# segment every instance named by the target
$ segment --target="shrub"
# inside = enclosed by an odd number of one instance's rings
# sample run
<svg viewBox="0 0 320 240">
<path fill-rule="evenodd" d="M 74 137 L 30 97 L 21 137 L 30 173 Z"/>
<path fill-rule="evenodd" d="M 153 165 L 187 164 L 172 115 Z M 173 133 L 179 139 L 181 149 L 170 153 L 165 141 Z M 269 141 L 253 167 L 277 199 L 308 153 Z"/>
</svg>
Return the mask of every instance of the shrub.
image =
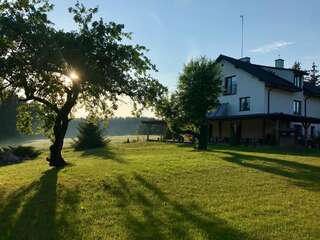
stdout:
<svg viewBox="0 0 320 240">
<path fill-rule="evenodd" d="M 34 159 L 40 154 L 40 151 L 34 149 L 33 147 L 29 146 L 19 146 L 15 147 L 9 146 L 9 147 L 0 149 L 0 164 L 8 164 L 19 163 L 25 160 L 29 160 Z"/>
<path fill-rule="evenodd" d="M 105 146 L 105 142 L 103 137 L 102 130 L 99 125 L 89 122 L 85 122 L 80 124 L 78 129 L 79 133 L 76 140 L 75 140 L 73 145 L 76 150 L 83 150 L 95 148 L 103 147 Z"/>
<path fill-rule="evenodd" d="M 20 157 L 26 159 L 32 159 L 37 157 L 40 153 L 39 151 L 34 149 L 34 147 L 28 146 L 19 146 L 15 147 L 9 147 L 9 148 L 14 155 L 18 157 Z"/>
</svg>

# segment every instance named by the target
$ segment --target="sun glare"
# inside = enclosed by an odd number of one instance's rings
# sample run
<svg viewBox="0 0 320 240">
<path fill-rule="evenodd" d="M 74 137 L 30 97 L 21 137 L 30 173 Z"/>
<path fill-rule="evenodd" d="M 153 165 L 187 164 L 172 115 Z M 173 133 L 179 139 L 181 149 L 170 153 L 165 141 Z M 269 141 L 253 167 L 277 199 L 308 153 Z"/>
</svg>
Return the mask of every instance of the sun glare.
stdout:
<svg viewBox="0 0 320 240">
<path fill-rule="evenodd" d="M 67 75 L 63 75 L 61 79 L 62 79 L 63 84 L 66 86 L 72 86 L 74 82 L 77 82 L 80 78 L 76 71 L 70 71 Z"/>
<path fill-rule="evenodd" d="M 78 80 L 79 78 L 78 74 L 74 71 L 72 71 L 69 76 L 70 78 L 70 79 L 74 80 Z"/>
</svg>

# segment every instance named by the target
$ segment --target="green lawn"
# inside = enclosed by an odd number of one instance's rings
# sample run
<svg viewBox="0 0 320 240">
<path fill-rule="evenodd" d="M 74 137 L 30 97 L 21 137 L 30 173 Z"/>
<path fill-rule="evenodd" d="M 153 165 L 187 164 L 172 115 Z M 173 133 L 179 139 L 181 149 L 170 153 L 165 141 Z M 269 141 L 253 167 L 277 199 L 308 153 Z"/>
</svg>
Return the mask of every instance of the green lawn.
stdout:
<svg viewBox="0 0 320 240">
<path fill-rule="evenodd" d="M 61 170 L 49 168 L 44 160 L 46 154 L 41 155 L 38 160 L 28 161 L 20 164 L 0 167 L 0 239 L 156 239 L 286 239 L 295 240 L 320 238 L 320 154 L 316 152 L 295 152 L 286 154 L 281 150 L 247 148 L 213 147 L 207 152 L 197 152 L 190 147 L 171 144 L 141 143 L 123 144 L 112 144 L 109 148 L 85 152 L 75 152 L 70 148 L 65 150 L 64 155 L 71 165 Z"/>
</svg>

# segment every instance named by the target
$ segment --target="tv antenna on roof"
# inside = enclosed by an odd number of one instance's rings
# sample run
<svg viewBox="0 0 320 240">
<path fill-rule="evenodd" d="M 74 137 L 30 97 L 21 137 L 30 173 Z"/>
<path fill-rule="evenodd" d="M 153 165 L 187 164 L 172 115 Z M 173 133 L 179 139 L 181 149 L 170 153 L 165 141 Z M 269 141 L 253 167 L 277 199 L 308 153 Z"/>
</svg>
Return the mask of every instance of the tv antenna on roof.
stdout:
<svg viewBox="0 0 320 240">
<path fill-rule="evenodd" d="M 244 15 L 240 15 L 240 16 L 242 23 L 242 37 L 241 52 L 241 59 L 243 57 L 244 43 Z"/>
</svg>

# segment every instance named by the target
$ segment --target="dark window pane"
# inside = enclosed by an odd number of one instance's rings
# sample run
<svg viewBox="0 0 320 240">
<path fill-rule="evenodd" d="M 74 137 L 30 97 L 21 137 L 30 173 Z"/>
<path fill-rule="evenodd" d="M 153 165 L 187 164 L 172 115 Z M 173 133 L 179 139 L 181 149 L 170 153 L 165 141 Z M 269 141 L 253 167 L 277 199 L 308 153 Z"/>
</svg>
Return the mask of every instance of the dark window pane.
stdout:
<svg viewBox="0 0 320 240">
<path fill-rule="evenodd" d="M 295 100 L 294 99 L 293 106 L 293 110 L 294 114 L 299 114 L 300 116 L 301 112 L 301 101 Z"/>
<path fill-rule="evenodd" d="M 224 95 L 229 95 L 236 94 L 237 90 L 237 85 L 236 81 L 235 76 L 230 76 L 232 77 L 226 77 L 224 83 Z"/>
<path fill-rule="evenodd" d="M 240 98 L 240 111 L 249 111 L 250 109 L 250 97 L 244 97 Z"/>
</svg>

